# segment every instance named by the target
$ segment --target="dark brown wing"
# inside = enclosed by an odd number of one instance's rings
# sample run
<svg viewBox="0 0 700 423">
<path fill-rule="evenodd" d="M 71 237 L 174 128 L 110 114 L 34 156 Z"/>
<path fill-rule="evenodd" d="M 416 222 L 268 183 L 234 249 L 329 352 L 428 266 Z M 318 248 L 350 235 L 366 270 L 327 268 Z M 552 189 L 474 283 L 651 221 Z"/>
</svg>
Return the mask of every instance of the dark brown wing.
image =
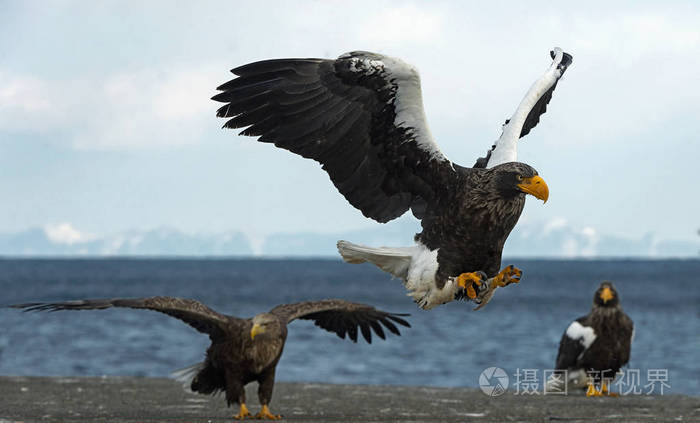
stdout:
<svg viewBox="0 0 700 423">
<path fill-rule="evenodd" d="M 345 339 L 346 333 L 353 342 L 357 342 L 358 328 L 367 342 L 371 344 L 371 334 L 373 330 L 380 338 L 385 339 L 383 327 L 397 335 L 401 335 L 395 323 L 410 328 L 410 323 L 400 317 L 409 315 L 384 312 L 368 305 L 337 299 L 323 300 L 280 305 L 272 309 L 270 313 L 275 314 L 288 323 L 295 319 L 314 320 L 316 325 L 328 331 L 336 333 L 339 337 Z"/>
<path fill-rule="evenodd" d="M 223 126 L 227 128 L 246 128 L 239 134 L 258 137 L 259 142 L 267 142 L 321 163 L 339 192 L 366 216 L 383 223 L 398 217 L 411 208 L 418 218 L 434 195 L 435 189 L 441 187 L 451 175 L 451 164 L 440 151 L 429 131 L 423 111 L 420 83 L 417 70 L 398 59 L 367 52 L 353 52 L 340 56 L 337 60 L 317 59 L 289 59 L 267 60 L 245 65 L 232 70 L 238 77 L 218 87 L 221 92 L 212 98 L 226 104 L 218 110 L 217 116 L 230 119 Z"/>
<path fill-rule="evenodd" d="M 24 311 L 44 311 L 79 310 L 96 310 L 117 307 L 154 310 L 171 316 L 183 321 L 200 332 L 208 334 L 212 340 L 224 337 L 226 332 L 227 325 L 236 319 L 216 312 L 205 305 L 195 300 L 170 297 L 153 297 L 151 298 L 117 299 L 100 299 L 67 301 L 51 303 L 47 302 L 38 302 L 12 305 L 9 307 L 24 309 Z"/>
<path fill-rule="evenodd" d="M 631 345 L 633 341 L 634 335 L 634 324 L 632 320 L 626 314 L 622 313 L 620 324 L 621 328 L 620 333 L 620 362 L 621 366 L 625 365 L 629 362 L 631 350 Z"/>
</svg>

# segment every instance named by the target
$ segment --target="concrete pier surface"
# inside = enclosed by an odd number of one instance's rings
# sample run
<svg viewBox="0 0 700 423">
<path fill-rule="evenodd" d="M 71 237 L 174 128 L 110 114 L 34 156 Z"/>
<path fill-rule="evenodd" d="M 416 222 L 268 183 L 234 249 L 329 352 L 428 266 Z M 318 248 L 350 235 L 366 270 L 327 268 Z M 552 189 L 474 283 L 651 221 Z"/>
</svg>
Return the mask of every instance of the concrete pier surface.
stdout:
<svg viewBox="0 0 700 423">
<path fill-rule="evenodd" d="M 583 396 L 531 395 L 514 395 L 508 392 L 498 397 L 488 397 L 478 389 L 387 386 L 341 385 L 314 383 L 280 383 L 276 384 L 271 405 L 272 413 L 282 413 L 286 421 L 303 422 L 517 422 L 601 422 L 700 422 L 700 397 L 678 395 L 587 398 Z M 185 392 L 179 383 L 170 379 L 119 377 L 70 378 L 62 377 L 0 377 L 0 423 L 31 422 L 208 422 L 230 422 L 237 409 L 227 408 L 223 396 L 205 396 Z M 255 383 L 247 388 L 249 410 L 255 414 L 259 409 Z"/>
</svg>

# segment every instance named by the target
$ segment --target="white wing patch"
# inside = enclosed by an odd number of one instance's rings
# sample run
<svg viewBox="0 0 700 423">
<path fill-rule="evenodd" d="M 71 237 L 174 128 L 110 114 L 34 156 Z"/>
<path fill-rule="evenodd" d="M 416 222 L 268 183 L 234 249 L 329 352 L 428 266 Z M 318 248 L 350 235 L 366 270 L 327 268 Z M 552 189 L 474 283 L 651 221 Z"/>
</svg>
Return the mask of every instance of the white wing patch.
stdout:
<svg viewBox="0 0 700 423">
<path fill-rule="evenodd" d="M 423 106 L 419 74 L 416 68 L 399 59 L 377 54 L 364 52 L 351 52 L 340 55 L 338 59 L 348 59 L 350 62 L 349 71 L 371 75 L 379 74 L 386 82 L 388 88 L 395 88 L 394 105 L 396 115 L 394 123 L 396 127 L 406 128 L 414 137 L 418 147 L 429 153 L 432 159 L 447 160 L 432 136 L 429 129 Z"/>
<path fill-rule="evenodd" d="M 420 148 L 430 153 L 432 159 L 447 160 L 433 138 L 427 123 L 423 105 L 420 77 L 416 68 L 398 59 L 385 56 L 383 60 L 387 73 L 390 82 L 396 85 L 397 89 L 394 106 L 396 113 L 394 126 L 408 128 L 414 134 L 416 142 Z"/>
<path fill-rule="evenodd" d="M 566 331 L 566 335 L 570 338 L 574 340 L 578 340 L 583 345 L 584 349 L 588 349 L 596 339 L 596 335 L 594 329 L 591 327 L 583 326 L 578 321 L 573 321 Z"/>
<path fill-rule="evenodd" d="M 530 88 L 512 116 L 504 126 L 502 134 L 497 141 L 487 164 L 487 168 L 491 168 L 500 164 L 504 163 L 517 161 L 517 142 L 520 136 L 524 124 L 528 115 L 537 102 L 557 81 L 562 76 L 562 72 L 558 67 L 563 58 L 563 49 L 556 47 L 554 50 L 555 56 L 552 63 L 543 76 L 538 79 Z"/>
</svg>

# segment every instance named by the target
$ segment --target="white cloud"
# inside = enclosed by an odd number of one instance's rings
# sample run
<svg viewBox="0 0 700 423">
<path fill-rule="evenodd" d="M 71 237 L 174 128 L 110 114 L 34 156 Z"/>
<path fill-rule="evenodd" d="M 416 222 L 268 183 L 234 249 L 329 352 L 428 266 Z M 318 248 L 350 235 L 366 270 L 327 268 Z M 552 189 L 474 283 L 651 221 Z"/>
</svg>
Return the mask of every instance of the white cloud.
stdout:
<svg viewBox="0 0 700 423">
<path fill-rule="evenodd" d="M 5 109 L 13 109 L 13 108 L 30 111 L 44 110 L 48 108 L 49 102 L 44 93 L 45 91 L 42 81 L 36 78 L 19 76 L 14 76 L 0 72 L 0 77 L 3 81 L 3 85 L 0 88 L 0 108 Z"/>
<path fill-rule="evenodd" d="M 74 142 L 75 146 L 82 149 L 132 149 L 175 146 L 201 142 L 200 134 L 211 126 L 206 121 L 213 121 L 216 105 L 208 98 L 215 93 L 215 87 L 227 77 L 225 67 L 201 66 L 196 68 L 153 71 L 149 70 L 115 75 L 108 78 L 102 84 L 103 88 L 92 101 L 99 104 L 95 114 L 89 117 L 90 121 L 85 130 L 75 136 Z"/>
<path fill-rule="evenodd" d="M 28 130 L 34 127 L 41 128 L 44 114 L 50 113 L 51 102 L 45 82 L 38 78 L 25 75 L 15 75 L 8 72 L 3 72 L 0 68 L 0 81 L 4 81 L 0 87 L 0 129 L 16 131 Z"/>
<path fill-rule="evenodd" d="M 556 217 L 551 220 L 547 222 L 542 230 L 542 236 L 546 236 L 554 231 L 563 229 L 567 227 L 568 223 L 567 219 L 560 217 Z"/>
<path fill-rule="evenodd" d="M 211 126 L 206 120 L 213 121 L 216 104 L 210 100 L 217 86 L 227 78 L 226 66 L 198 66 L 117 73 L 98 78 L 66 80 L 43 80 L 32 76 L 16 75 L 10 77 L 10 83 L 0 90 L 0 130 L 17 130 L 31 132 L 57 131 L 69 134 L 69 140 L 77 149 L 116 150 L 164 147 L 200 142 L 199 134 Z"/>
<path fill-rule="evenodd" d="M 69 223 L 61 223 L 59 224 L 49 224 L 44 227 L 44 231 L 48 239 L 55 244 L 64 244 L 69 245 L 86 242 L 95 239 L 95 236 L 87 233 L 81 232 L 75 228 Z"/>
<path fill-rule="evenodd" d="M 567 238 L 562 245 L 562 255 L 566 257 L 575 257 L 579 255 L 578 248 L 578 242 L 573 238 Z"/>
<path fill-rule="evenodd" d="M 597 246 L 599 241 L 599 237 L 597 232 L 594 227 L 587 226 L 582 229 L 580 233 L 581 233 L 583 239 L 586 243 L 581 248 L 579 254 L 584 257 L 593 257 L 597 255 Z"/>
</svg>

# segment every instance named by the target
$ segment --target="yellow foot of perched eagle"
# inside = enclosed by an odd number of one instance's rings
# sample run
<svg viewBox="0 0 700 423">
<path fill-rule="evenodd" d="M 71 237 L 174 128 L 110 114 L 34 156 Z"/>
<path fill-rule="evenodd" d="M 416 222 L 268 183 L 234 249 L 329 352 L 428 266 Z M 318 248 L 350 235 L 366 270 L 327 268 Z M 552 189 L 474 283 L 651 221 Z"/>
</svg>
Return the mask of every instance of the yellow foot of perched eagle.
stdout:
<svg viewBox="0 0 700 423">
<path fill-rule="evenodd" d="M 480 272 L 461 273 L 457 278 L 457 282 L 458 286 L 462 288 L 466 291 L 468 298 L 473 299 L 477 298 L 477 292 L 482 285 L 486 282 L 487 278 L 484 272 L 478 271 Z"/>
<path fill-rule="evenodd" d="M 272 414 L 267 405 L 263 405 L 261 411 L 256 414 L 255 417 L 257 419 L 261 419 L 278 420 L 282 419 L 282 415 L 276 415 Z"/>
<path fill-rule="evenodd" d="M 603 383 L 602 386 L 602 393 L 605 395 L 615 397 L 619 396 L 619 394 L 608 390 L 608 388 L 607 384 Z"/>
<path fill-rule="evenodd" d="M 586 394 L 587 397 L 592 397 L 603 396 L 602 392 L 597 389 L 593 383 L 589 383 L 587 391 Z"/>
<path fill-rule="evenodd" d="M 593 383 L 589 383 L 586 395 L 588 397 L 609 396 L 616 397 L 620 395 L 609 391 L 606 383 L 602 383 L 601 389 L 599 390 L 595 387 Z"/>
<path fill-rule="evenodd" d="M 252 418 L 253 416 L 249 411 L 244 403 L 241 403 L 240 406 L 239 413 L 233 416 L 233 418 L 237 420 L 241 420 L 247 418 Z"/>
</svg>

